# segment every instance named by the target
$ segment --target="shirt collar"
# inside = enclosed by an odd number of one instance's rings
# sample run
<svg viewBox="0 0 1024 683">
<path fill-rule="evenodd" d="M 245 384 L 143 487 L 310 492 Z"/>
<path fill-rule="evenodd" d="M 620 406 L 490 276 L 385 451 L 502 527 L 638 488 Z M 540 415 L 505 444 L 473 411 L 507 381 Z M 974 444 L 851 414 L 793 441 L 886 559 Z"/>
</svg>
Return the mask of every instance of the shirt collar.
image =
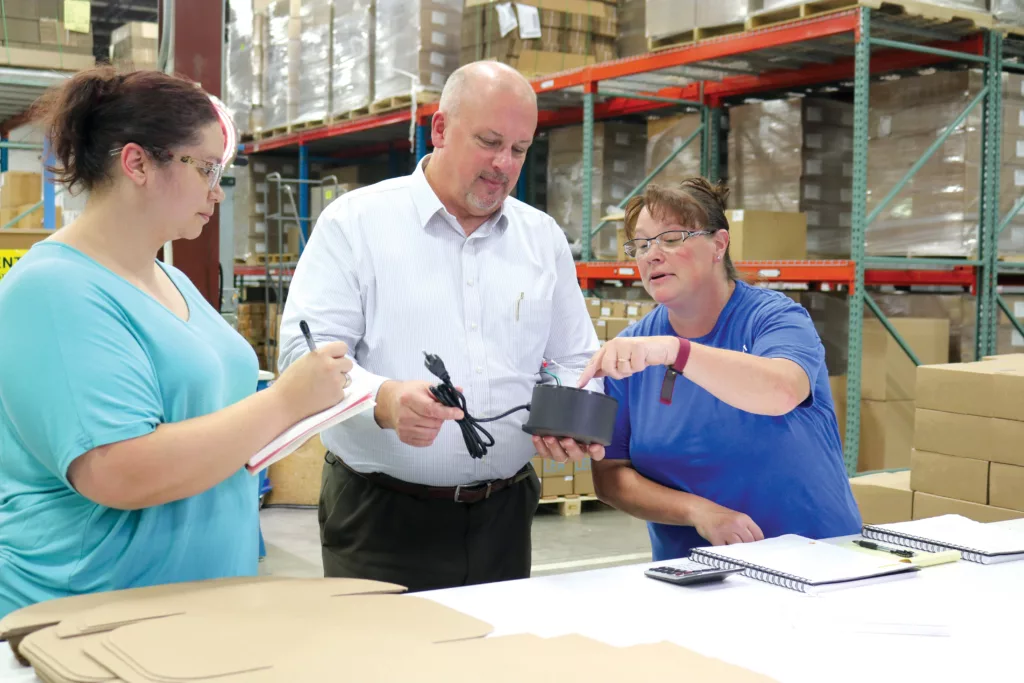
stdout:
<svg viewBox="0 0 1024 683">
<path fill-rule="evenodd" d="M 457 220 L 446 209 L 428 182 L 424 171 L 432 155 L 427 154 L 417 165 L 412 175 L 411 189 L 413 199 L 421 226 L 425 228 L 430 220 L 440 211 L 446 220 L 457 226 Z M 488 234 L 494 229 L 503 230 L 509 222 L 504 210 L 506 199 L 499 208 L 476 232 L 482 235 Z"/>
</svg>

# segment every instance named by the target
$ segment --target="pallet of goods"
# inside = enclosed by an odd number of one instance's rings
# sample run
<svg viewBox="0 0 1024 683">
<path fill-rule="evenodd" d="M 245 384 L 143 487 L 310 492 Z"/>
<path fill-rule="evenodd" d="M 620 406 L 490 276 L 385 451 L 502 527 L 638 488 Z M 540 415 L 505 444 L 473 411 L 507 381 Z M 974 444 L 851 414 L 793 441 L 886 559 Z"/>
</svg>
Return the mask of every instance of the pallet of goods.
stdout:
<svg viewBox="0 0 1024 683">
<path fill-rule="evenodd" d="M 464 64 L 484 59 L 493 59 L 514 67 L 528 77 L 546 75 L 613 59 L 617 56 L 618 25 L 615 5 L 593 0 L 536 0 L 528 5 L 511 5 L 493 0 L 467 0 L 462 18 L 460 63 Z"/>
<path fill-rule="evenodd" d="M 96 64 L 93 54 L 93 35 L 89 14 L 89 2 L 74 2 L 66 3 L 62 0 L 4 0 L 4 20 L 2 25 L 4 45 L 0 52 L 0 65 L 25 68 L 75 71 L 90 68 Z M 74 14 L 65 16 L 66 4 Z"/>
</svg>

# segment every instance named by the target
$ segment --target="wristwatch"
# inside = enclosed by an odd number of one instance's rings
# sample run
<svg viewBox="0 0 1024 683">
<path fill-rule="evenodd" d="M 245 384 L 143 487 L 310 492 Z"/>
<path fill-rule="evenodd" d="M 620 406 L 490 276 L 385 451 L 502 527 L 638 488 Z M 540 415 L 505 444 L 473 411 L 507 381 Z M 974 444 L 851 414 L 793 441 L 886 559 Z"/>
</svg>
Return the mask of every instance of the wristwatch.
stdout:
<svg viewBox="0 0 1024 683">
<path fill-rule="evenodd" d="M 671 365 L 666 368 L 666 372 L 661 389 L 660 402 L 666 405 L 672 404 L 671 403 L 675 380 L 678 375 L 682 375 L 690 353 L 691 345 L 690 339 L 679 337 L 679 349 L 675 361 Z"/>
</svg>

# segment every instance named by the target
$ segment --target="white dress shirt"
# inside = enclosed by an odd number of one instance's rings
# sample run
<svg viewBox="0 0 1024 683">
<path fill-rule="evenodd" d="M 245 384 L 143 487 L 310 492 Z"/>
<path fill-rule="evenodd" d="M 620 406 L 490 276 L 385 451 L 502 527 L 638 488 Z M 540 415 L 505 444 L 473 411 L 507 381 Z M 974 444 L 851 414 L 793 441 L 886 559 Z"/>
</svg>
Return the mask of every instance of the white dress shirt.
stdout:
<svg viewBox="0 0 1024 683">
<path fill-rule="evenodd" d="M 498 212 L 469 236 L 436 196 L 423 174 L 429 155 L 411 176 L 392 179 L 342 195 L 323 211 L 294 273 L 283 315 L 279 367 L 282 371 L 309 350 L 298 325 L 305 319 L 317 344 L 340 340 L 347 343 L 358 373 L 370 373 L 376 390 L 386 379 L 439 381 L 425 368 L 423 351 L 440 355 L 455 385 L 463 389 L 470 415 L 481 419 L 530 402 L 544 359 L 565 384 L 575 385 L 583 366 L 600 347 L 579 286 L 567 239 L 551 217 L 513 198 L 506 199 Z M 530 415 L 523 411 L 484 426 L 497 442 L 481 460 L 470 457 L 457 423 L 446 421 L 432 447 L 418 448 L 401 443 L 395 431 L 381 429 L 367 412 L 322 433 L 325 446 L 358 472 L 381 472 L 411 483 L 441 486 L 467 485 L 514 476 L 535 454 L 530 436 L 520 429 Z M 601 392 L 600 382 L 587 386 Z"/>
</svg>

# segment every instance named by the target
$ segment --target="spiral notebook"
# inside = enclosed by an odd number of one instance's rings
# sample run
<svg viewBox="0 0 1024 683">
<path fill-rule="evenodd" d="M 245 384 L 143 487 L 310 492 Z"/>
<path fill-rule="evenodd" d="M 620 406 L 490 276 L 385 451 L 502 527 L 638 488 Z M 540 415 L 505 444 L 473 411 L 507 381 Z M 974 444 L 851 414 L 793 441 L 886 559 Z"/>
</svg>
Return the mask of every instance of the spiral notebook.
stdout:
<svg viewBox="0 0 1024 683">
<path fill-rule="evenodd" d="M 963 559 L 982 564 L 993 564 L 1024 559 L 1024 534 L 1010 530 L 975 521 L 960 515 L 949 514 L 915 521 L 876 525 L 864 525 L 862 536 L 883 542 L 931 552 L 950 550 L 959 550 Z"/>
<path fill-rule="evenodd" d="M 701 563 L 724 568 L 742 568 L 744 576 L 800 592 L 814 594 L 886 581 L 913 577 L 919 569 L 909 564 L 866 555 L 829 543 L 817 541 L 796 535 L 785 535 L 751 543 L 698 548 L 691 551 L 690 559 Z"/>
<path fill-rule="evenodd" d="M 329 428 L 375 407 L 373 387 L 365 374 L 360 374 L 346 390 L 346 395 L 342 402 L 304 419 L 290 427 L 250 458 L 245 468 L 252 474 L 256 474 L 273 464 L 290 455 L 314 436 Z"/>
</svg>

